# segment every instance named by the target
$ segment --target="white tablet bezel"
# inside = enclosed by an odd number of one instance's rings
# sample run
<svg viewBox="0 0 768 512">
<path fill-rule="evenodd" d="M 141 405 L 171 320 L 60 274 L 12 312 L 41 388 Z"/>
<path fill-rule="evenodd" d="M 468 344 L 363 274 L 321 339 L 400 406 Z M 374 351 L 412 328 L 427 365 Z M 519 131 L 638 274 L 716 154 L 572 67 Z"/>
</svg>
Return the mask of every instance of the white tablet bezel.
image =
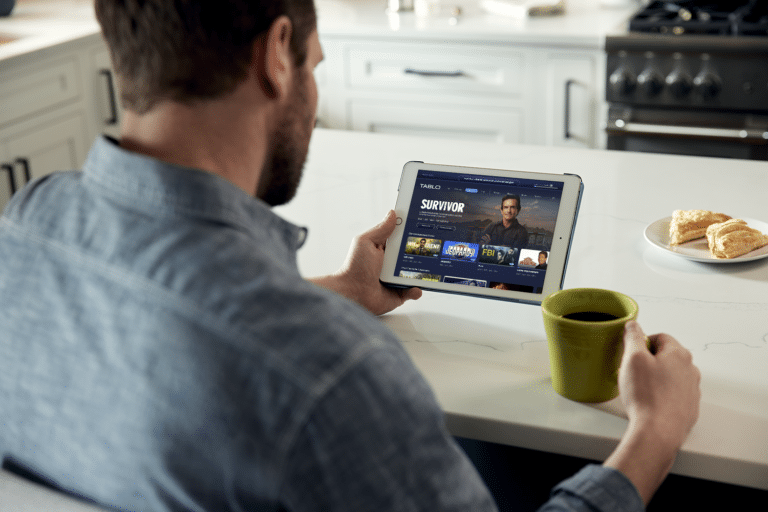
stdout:
<svg viewBox="0 0 768 512">
<path fill-rule="evenodd" d="M 428 290 L 528 303 L 538 305 L 548 295 L 561 289 L 583 189 L 582 179 L 576 175 L 465 167 L 417 162 L 407 162 L 403 168 L 395 210 L 398 218 L 398 225 L 388 240 L 380 279 L 385 285 L 397 287 L 415 287 Z M 542 292 L 536 293 L 522 291 L 502 290 L 458 284 L 421 280 L 394 275 L 408 218 L 408 212 L 414 192 L 417 176 L 420 170 L 454 173 L 563 182 L 563 187 L 552 244 L 550 249 Z"/>
</svg>

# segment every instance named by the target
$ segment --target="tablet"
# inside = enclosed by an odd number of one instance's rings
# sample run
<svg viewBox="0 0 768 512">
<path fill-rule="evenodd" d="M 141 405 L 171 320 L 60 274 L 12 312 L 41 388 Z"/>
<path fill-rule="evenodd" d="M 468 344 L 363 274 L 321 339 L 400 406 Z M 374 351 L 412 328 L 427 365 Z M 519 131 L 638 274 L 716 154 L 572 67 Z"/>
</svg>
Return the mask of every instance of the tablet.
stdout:
<svg viewBox="0 0 768 512">
<path fill-rule="evenodd" d="M 475 168 L 408 162 L 403 168 L 395 210 L 398 217 L 398 225 L 386 244 L 384 264 L 380 278 L 385 285 L 396 287 L 417 287 L 428 290 L 477 296 L 539 305 L 548 294 L 561 289 L 583 189 L 582 179 L 576 175 Z"/>
</svg>

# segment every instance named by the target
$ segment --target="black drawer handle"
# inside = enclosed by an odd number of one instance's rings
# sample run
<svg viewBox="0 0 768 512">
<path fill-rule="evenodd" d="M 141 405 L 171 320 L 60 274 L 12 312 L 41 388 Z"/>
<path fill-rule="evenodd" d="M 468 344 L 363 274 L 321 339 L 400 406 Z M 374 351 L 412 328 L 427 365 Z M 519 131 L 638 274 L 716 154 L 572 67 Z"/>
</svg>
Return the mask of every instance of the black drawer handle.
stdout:
<svg viewBox="0 0 768 512">
<path fill-rule="evenodd" d="M 566 141 L 572 137 L 570 130 L 570 101 L 571 93 L 570 95 L 571 86 L 575 83 L 575 80 L 570 79 L 565 82 L 564 116 L 564 137 Z"/>
<path fill-rule="evenodd" d="M 0 164 L 0 169 L 7 172 L 9 183 L 11 196 L 16 192 L 16 183 L 14 173 L 14 169 L 12 165 L 8 164 Z"/>
<path fill-rule="evenodd" d="M 411 68 L 407 68 L 403 70 L 405 74 L 417 75 L 418 76 L 434 78 L 457 78 L 467 76 L 464 72 L 460 70 L 454 71 L 433 71 L 419 70 Z"/>
<path fill-rule="evenodd" d="M 112 72 L 108 69 L 102 69 L 98 72 L 106 78 L 110 109 L 111 116 L 104 121 L 108 125 L 115 125 L 118 121 L 118 112 L 112 75 Z"/>
</svg>

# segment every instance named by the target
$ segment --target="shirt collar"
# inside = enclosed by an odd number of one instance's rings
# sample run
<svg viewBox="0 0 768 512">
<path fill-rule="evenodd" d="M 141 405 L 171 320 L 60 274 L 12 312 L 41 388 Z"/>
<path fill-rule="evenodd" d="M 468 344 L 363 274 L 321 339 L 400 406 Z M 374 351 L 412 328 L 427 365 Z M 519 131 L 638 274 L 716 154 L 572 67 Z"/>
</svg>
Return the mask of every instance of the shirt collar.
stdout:
<svg viewBox="0 0 768 512">
<path fill-rule="evenodd" d="M 103 136 L 96 139 L 83 166 L 84 180 L 87 186 L 94 186 L 116 199 L 128 203 L 133 208 L 158 212 L 167 211 L 230 224 L 255 234 L 258 228 L 279 232 L 287 245 L 295 251 L 303 245 L 308 229 L 295 225 L 276 215 L 266 203 L 249 195 L 232 183 L 214 174 L 197 169 L 172 164 L 121 148 L 115 139 Z"/>
</svg>

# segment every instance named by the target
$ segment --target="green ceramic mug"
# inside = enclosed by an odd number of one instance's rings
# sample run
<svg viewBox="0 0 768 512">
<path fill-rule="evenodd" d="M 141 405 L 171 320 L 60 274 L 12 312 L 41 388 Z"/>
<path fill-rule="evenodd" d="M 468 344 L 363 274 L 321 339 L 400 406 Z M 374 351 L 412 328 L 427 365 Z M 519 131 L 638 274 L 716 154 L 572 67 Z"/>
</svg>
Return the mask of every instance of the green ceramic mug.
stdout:
<svg viewBox="0 0 768 512">
<path fill-rule="evenodd" d="M 602 402 L 618 396 L 618 371 L 623 351 L 623 333 L 625 322 L 636 319 L 638 312 L 638 305 L 633 299 L 619 292 L 593 288 L 576 288 L 558 291 L 545 298 L 541 306 L 548 343 L 553 389 L 564 397 L 581 402 Z"/>
</svg>

